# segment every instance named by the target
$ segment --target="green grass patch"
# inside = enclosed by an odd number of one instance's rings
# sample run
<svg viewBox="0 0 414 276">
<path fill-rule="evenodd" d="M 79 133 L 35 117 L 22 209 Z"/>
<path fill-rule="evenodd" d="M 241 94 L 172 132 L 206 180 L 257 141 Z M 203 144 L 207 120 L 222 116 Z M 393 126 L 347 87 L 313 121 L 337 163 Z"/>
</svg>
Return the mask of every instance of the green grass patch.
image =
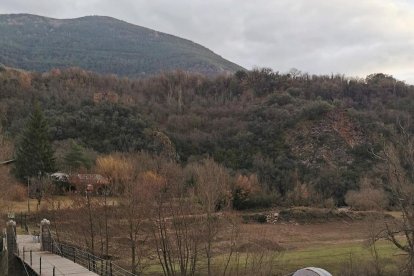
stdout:
<svg viewBox="0 0 414 276">
<path fill-rule="evenodd" d="M 290 250 L 285 252 L 282 256 L 280 261 L 283 266 L 280 271 L 287 272 L 295 271 L 300 268 L 311 266 L 320 267 L 324 268 L 336 275 L 345 265 L 355 264 L 374 261 L 374 258 L 369 247 L 365 246 L 362 242 L 358 243 L 351 243 L 323 245 L 296 250 Z M 378 241 L 376 246 L 379 256 L 382 262 L 387 264 L 387 269 L 396 269 L 396 262 L 398 258 L 398 254 L 401 253 L 394 245 L 387 241 Z"/>
</svg>

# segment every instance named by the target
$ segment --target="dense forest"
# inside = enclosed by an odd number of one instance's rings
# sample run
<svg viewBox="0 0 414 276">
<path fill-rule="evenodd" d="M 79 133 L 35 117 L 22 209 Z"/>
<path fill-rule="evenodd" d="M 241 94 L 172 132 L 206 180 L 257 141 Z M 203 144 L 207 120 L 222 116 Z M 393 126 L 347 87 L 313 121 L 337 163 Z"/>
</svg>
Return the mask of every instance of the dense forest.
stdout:
<svg viewBox="0 0 414 276">
<path fill-rule="evenodd" d="M 33 110 L 34 103 L 39 103 L 48 120 L 50 136 L 58 153 L 74 140 L 92 154 L 147 151 L 161 154 L 167 146 L 173 149 L 173 157 L 183 165 L 209 156 L 235 173 L 256 173 L 261 184 L 274 201 L 294 200 L 296 194 L 313 195 L 300 199 L 310 204 L 314 201 L 330 200 L 343 206 L 347 191 L 359 189 L 362 179 L 371 179 L 375 186 L 388 188 L 381 161 L 375 157 L 392 134 L 396 125 L 405 125 L 411 132 L 414 127 L 412 120 L 414 113 L 414 87 L 384 74 L 372 74 L 363 79 L 348 78 L 341 75 L 317 76 L 293 70 L 285 75 L 268 69 L 237 72 L 233 75 L 212 78 L 183 72 L 172 72 L 137 80 L 104 76 L 73 68 L 63 70 L 55 69 L 46 73 L 34 73 L 2 67 L 0 74 L 0 113 L 1 125 L 5 136 L 12 140 L 18 139 L 29 115 Z"/>
</svg>

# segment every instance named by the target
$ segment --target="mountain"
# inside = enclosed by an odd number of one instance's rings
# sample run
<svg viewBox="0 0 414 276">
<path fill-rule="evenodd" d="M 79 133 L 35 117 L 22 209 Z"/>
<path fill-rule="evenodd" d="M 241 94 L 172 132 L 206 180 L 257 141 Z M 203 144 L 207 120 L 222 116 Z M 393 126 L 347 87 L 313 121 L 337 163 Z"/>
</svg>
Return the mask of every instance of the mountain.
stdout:
<svg viewBox="0 0 414 276">
<path fill-rule="evenodd" d="M 242 70 L 243 68 L 221 57 L 205 47 L 185 39 L 128 23 L 114 18 L 102 16 L 89 16 L 73 19 L 56 19 L 28 14 L 11 14 L 9 15 L 0 15 L 0 62 L 8 66 L 34 71 L 47 71 L 55 68 L 80 67 L 87 70 L 105 74 L 116 74 L 122 76 L 136 77 L 154 74 L 162 71 L 181 70 L 211 75 Z"/>
</svg>

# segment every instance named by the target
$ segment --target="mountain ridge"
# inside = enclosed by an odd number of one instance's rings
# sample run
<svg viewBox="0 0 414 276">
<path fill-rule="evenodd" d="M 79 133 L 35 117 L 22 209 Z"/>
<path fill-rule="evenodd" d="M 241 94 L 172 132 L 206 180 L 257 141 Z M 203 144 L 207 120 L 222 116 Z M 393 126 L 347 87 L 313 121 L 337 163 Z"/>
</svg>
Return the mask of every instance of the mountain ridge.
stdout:
<svg viewBox="0 0 414 276">
<path fill-rule="evenodd" d="M 55 68 L 80 67 L 87 70 L 105 74 L 116 74 L 120 76 L 137 77 L 154 74 L 164 71 L 181 70 L 209 75 L 216 75 L 224 73 L 233 73 L 244 68 L 223 58 L 207 48 L 190 40 L 136 25 L 112 17 L 95 15 L 66 19 L 59 19 L 29 14 L 2 14 L 0 18 L 0 33 L 4 34 L 0 38 L 0 62 L 7 66 L 20 68 L 28 70 L 45 72 Z"/>
</svg>

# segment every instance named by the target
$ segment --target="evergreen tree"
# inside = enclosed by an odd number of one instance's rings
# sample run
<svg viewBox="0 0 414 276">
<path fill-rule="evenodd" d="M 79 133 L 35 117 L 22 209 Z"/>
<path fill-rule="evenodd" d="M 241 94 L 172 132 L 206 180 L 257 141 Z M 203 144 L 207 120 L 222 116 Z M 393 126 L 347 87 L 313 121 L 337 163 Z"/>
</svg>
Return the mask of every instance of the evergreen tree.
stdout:
<svg viewBox="0 0 414 276">
<path fill-rule="evenodd" d="M 64 157 L 65 164 L 69 169 L 70 171 L 80 169 L 78 168 L 84 167 L 88 169 L 92 166 L 91 165 L 92 161 L 86 156 L 84 152 L 85 150 L 82 146 L 78 144 L 74 141 L 73 142 L 72 140 L 70 149 Z"/>
<path fill-rule="evenodd" d="M 16 154 L 15 152 L 16 160 L 14 170 L 15 175 L 20 179 L 27 179 L 27 177 L 39 176 L 48 173 L 54 172 L 55 166 L 54 152 L 51 146 L 48 134 L 48 124 L 38 104 L 36 104 L 33 112 L 30 116 L 25 128 L 22 133 L 16 148 Z"/>
</svg>

